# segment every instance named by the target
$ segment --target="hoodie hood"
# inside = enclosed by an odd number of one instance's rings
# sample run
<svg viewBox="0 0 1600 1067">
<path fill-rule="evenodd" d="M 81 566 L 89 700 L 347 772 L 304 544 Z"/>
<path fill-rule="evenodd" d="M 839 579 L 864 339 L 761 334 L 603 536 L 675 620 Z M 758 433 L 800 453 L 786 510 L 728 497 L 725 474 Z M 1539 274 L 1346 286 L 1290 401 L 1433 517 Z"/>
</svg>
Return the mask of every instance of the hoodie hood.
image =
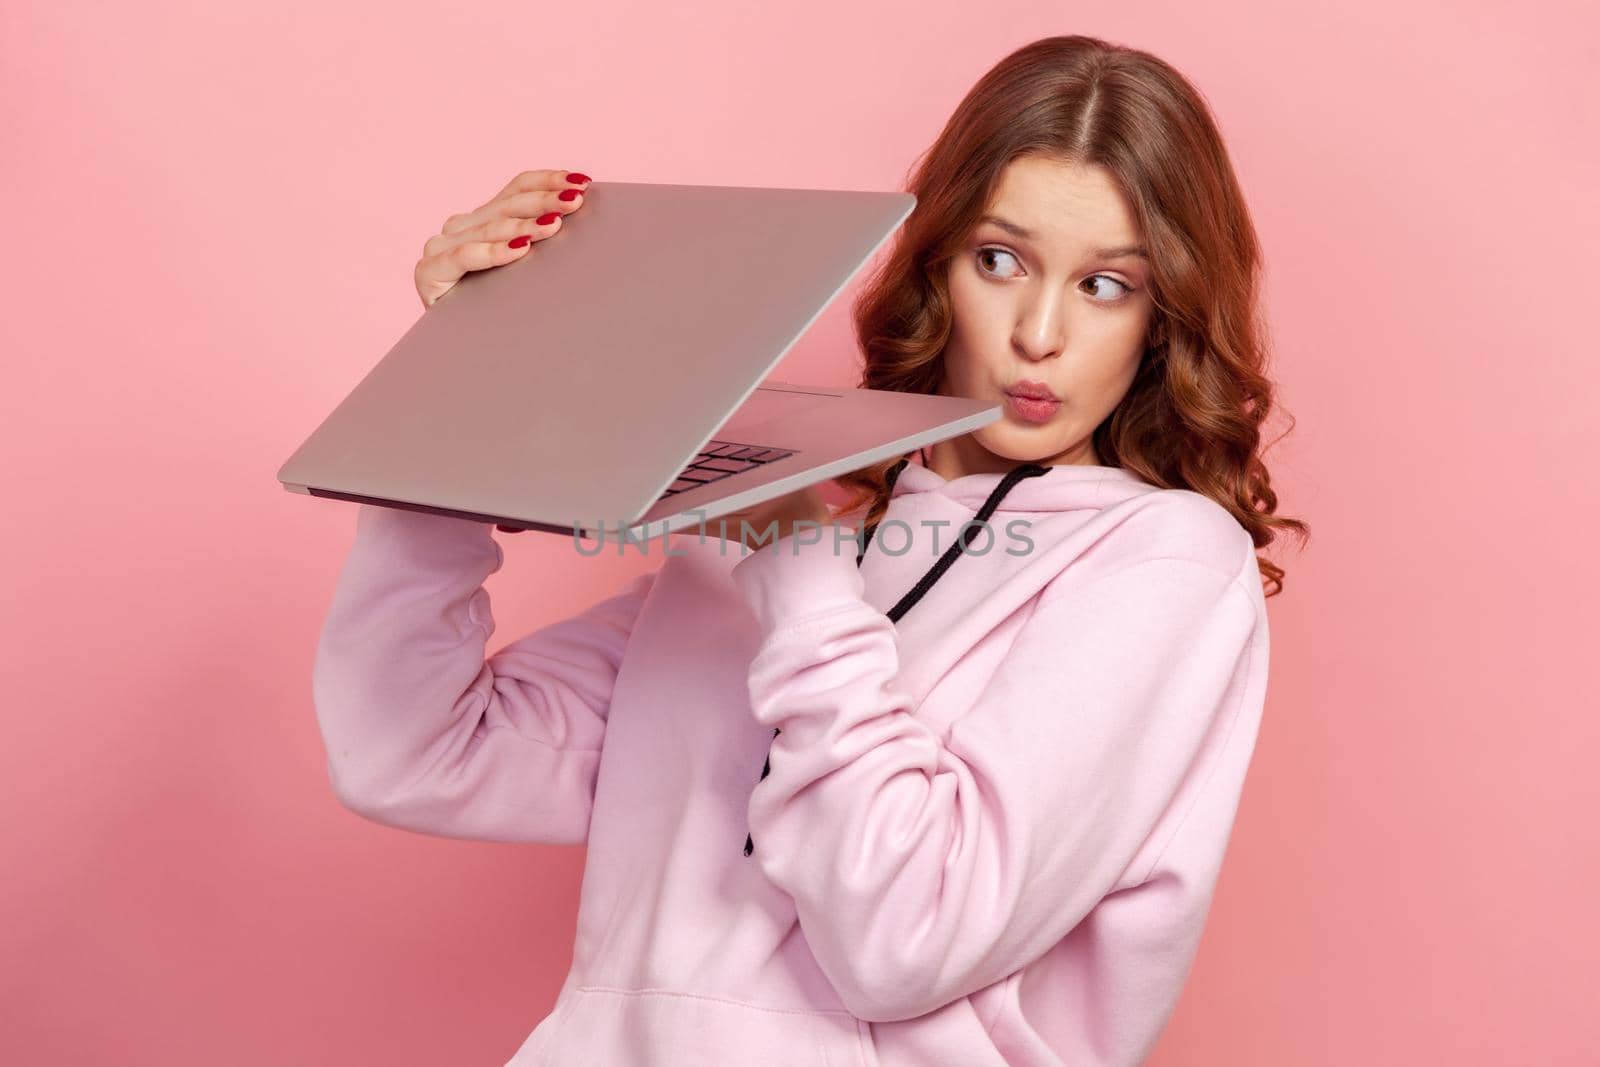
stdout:
<svg viewBox="0 0 1600 1067">
<path fill-rule="evenodd" d="M 909 591 L 919 588 L 929 597 L 917 609 L 892 615 L 897 628 L 919 641 L 946 642 L 1001 623 L 1057 582 L 1087 581 L 1132 559 L 1183 556 L 1238 576 L 1254 565 L 1254 546 L 1248 533 L 1218 503 L 1194 491 L 1154 486 L 1124 468 L 1095 465 L 1023 465 L 1005 473 L 974 473 L 949 480 L 917 462 L 907 462 L 896 475 L 887 508 L 857 566 L 865 578 L 863 598 L 889 615 Z M 944 569 L 937 566 L 969 524 L 988 528 L 971 531 L 970 553 L 957 553 Z M 1022 466 L 1033 476 L 1015 477 Z"/>
<path fill-rule="evenodd" d="M 995 512 L 1048 512 L 1087 509 L 1095 510 L 1158 490 L 1124 468 L 1094 465 L 1063 464 L 1047 467 L 1045 474 L 1017 482 L 998 502 Z M 974 512 L 981 508 L 1005 477 L 1003 473 L 977 473 L 949 479 L 916 462 L 908 462 L 901 471 L 891 493 L 891 500 L 916 494 L 930 494 Z"/>
</svg>

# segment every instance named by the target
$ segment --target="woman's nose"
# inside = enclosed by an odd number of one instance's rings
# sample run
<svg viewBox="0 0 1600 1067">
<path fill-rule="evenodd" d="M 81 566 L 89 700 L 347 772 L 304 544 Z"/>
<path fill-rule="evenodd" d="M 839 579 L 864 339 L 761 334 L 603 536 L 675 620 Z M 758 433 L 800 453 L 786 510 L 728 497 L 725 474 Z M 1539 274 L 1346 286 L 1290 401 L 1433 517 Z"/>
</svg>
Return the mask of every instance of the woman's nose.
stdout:
<svg viewBox="0 0 1600 1067">
<path fill-rule="evenodd" d="M 1064 346 L 1064 311 L 1060 298 L 1044 297 L 1028 308 L 1014 332 L 1013 342 L 1020 354 L 1032 361 L 1038 361 L 1058 354 Z"/>
</svg>

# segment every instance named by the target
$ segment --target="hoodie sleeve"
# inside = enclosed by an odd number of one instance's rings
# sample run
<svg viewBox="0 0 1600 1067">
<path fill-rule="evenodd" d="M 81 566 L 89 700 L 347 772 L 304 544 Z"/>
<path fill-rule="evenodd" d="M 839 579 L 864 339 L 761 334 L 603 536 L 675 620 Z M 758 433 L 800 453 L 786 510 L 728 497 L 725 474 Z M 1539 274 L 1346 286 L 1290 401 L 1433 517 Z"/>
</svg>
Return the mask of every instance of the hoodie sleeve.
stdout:
<svg viewBox="0 0 1600 1067">
<path fill-rule="evenodd" d="M 1214 567 L 1186 559 L 1160 558 L 1129 564 L 1082 585 L 1047 589 L 979 699 L 941 735 L 919 720 L 896 681 L 899 660 L 893 623 L 861 596 L 864 582 L 852 556 L 789 535 L 740 560 L 731 574 L 761 624 L 763 638 L 748 674 L 752 709 L 757 720 L 775 729 L 767 776 L 755 785 L 747 808 L 756 859 L 767 878 L 794 898 L 801 930 L 848 1011 L 870 1022 L 919 1017 L 1001 980 L 1045 954 L 1142 861 L 1130 884 L 1153 868 L 1161 842 L 1147 847 L 1184 783 L 1203 779 L 1214 761 L 1197 758 L 1210 734 L 1228 729 L 1239 710 L 1242 685 L 1236 676 L 1253 649 L 1256 606 L 1239 581 Z"/>
<path fill-rule="evenodd" d="M 596 772 L 614 682 L 636 617 L 656 573 L 644 573 L 578 615 L 546 624 L 485 659 L 486 642 L 495 630 L 484 582 L 505 561 L 490 524 L 421 512 L 362 504 L 358 506 L 356 539 L 339 576 L 317 646 L 313 674 L 314 700 L 332 788 L 343 805 L 375 822 L 445 837 L 513 842 L 580 843 L 586 841 Z"/>
</svg>

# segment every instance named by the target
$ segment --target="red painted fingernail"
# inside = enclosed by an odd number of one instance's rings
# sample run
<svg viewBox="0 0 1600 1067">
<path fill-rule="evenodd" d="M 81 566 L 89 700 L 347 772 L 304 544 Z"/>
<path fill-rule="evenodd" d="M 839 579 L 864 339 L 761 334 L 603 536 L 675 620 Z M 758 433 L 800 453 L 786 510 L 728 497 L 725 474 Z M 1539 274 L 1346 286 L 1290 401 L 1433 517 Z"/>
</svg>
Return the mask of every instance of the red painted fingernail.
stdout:
<svg viewBox="0 0 1600 1067">
<path fill-rule="evenodd" d="M 540 216 L 535 220 L 538 225 L 548 225 L 561 217 L 560 212 L 549 212 Z"/>
<path fill-rule="evenodd" d="M 565 180 L 570 183 L 577 184 L 584 184 L 592 181 L 587 175 L 577 172 L 566 174 Z"/>
<path fill-rule="evenodd" d="M 516 248 L 520 248 L 528 244 L 531 239 L 529 235 L 524 234 L 513 238 L 508 243 L 509 247 Z"/>
<path fill-rule="evenodd" d="M 567 189 L 558 194 L 558 199 L 564 201 L 573 201 L 580 195 L 580 191 L 575 189 Z"/>
</svg>

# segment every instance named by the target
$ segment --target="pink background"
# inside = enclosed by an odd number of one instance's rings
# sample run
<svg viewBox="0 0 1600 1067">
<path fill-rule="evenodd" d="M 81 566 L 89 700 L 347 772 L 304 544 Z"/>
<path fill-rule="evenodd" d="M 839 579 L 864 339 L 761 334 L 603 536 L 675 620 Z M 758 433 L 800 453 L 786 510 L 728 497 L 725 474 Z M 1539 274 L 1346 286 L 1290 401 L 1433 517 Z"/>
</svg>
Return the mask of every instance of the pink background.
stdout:
<svg viewBox="0 0 1600 1067">
<path fill-rule="evenodd" d="M 1264 240 L 1277 375 L 1297 430 L 1269 455 L 1285 510 L 1314 524 L 1306 552 L 1282 551 L 1288 592 L 1272 602 L 1274 668 L 1261 740 L 1198 962 L 1154 1065 L 1595 1064 L 1597 1055 L 1597 698 L 1582 672 L 1594 664 L 1597 382 L 1594 307 L 1600 30 L 1592 3 L 947 4 L 663 5 L 478 3 L 397 5 L 7 4 L 0 38 L 6 227 L 0 444 L 7 455 L 0 764 L 0 1063 L 78 1065 L 501 1064 L 550 1006 L 568 963 L 582 849 L 479 844 L 422 837 L 362 822 L 331 796 L 309 690 L 314 641 L 353 530 L 353 506 L 284 493 L 274 472 L 315 424 L 422 312 L 409 275 L 424 239 L 527 167 L 570 167 L 601 179 L 891 189 L 975 79 L 1013 47 L 1047 34 L 1085 32 L 1153 50 L 1195 79 L 1217 111 Z M 507 567 L 491 579 L 500 644 L 613 588 L 637 560 L 571 567 L 570 542 L 506 537 Z M 847 383 L 855 358 L 841 298 L 779 367 L 784 378 Z"/>
</svg>

